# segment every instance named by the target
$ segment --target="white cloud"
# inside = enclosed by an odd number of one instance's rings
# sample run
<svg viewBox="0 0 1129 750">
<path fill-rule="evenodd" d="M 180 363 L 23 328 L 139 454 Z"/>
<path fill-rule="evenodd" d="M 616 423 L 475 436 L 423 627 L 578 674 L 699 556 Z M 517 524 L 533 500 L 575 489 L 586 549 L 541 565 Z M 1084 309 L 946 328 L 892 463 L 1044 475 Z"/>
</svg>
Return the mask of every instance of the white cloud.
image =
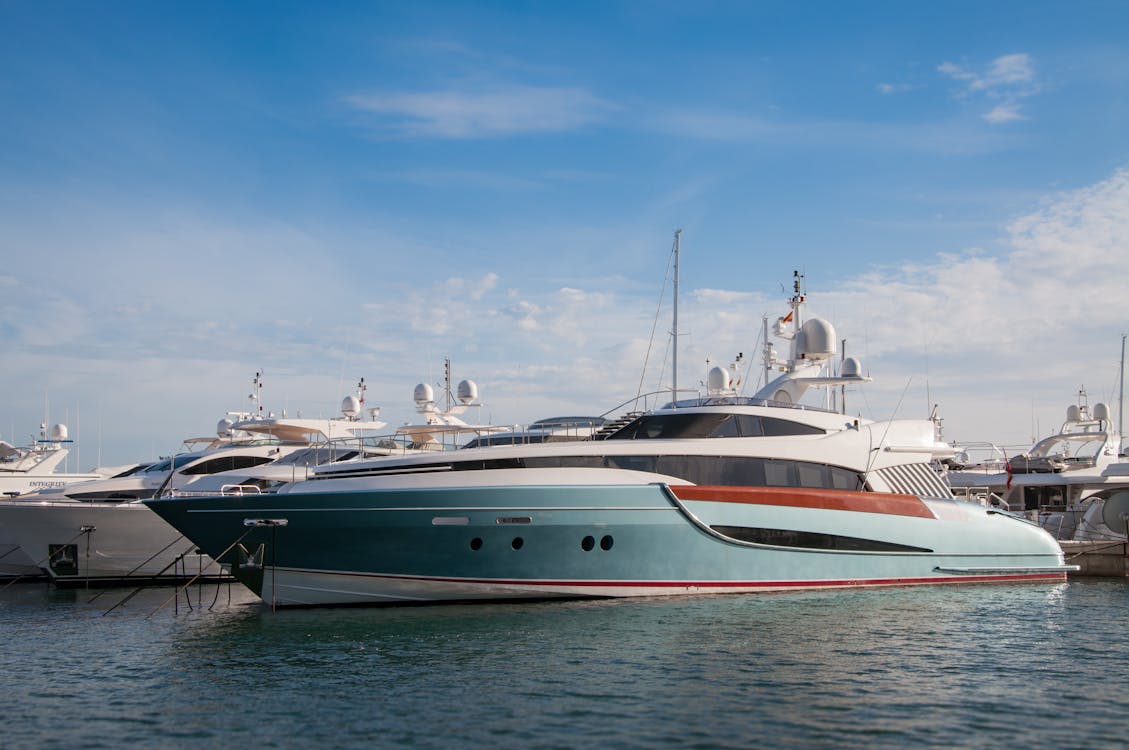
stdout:
<svg viewBox="0 0 1129 750">
<path fill-rule="evenodd" d="M 561 132 L 577 129 L 601 120 L 612 106 L 582 88 L 564 87 L 510 86 L 489 91 L 474 92 L 444 91 L 373 94 L 358 94 L 346 97 L 345 101 L 357 110 L 376 116 L 377 126 L 386 131 L 400 136 L 454 139 L 488 138 L 520 134 Z"/>
<path fill-rule="evenodd" d="M 979 88 L 991 89 L 1020 84 L 1031 84 L 1035 78 L 1033 62 L 1029 55 L 1020 53 L 1002 56 L 993 61 L 985 77 L 976 82 Z"/>
<path fill-rule="evenodd" d="M 383 407 L 392 424 L 410 418 L 410 387 L 451 355 L 460 377 L 473 377 L 489 396 L 490 418 L 510 424 L 573 410 L 598 413 L 619 403 L 640 385 L 647 391 L 669 382 L 669 306 L 655 319 L 666 238 L 648 251 L 655 268 L 630 282 L 577 272 L 567 280 L 517 276 L 509 265 L 423 283 L 308 262 L 328 241 L 287 231 L 238 231 L 199 223 L 164 236 L 154 231 L 83 231 L 98 251 L 125 248 L 106 280 L 77 256 L 67 256 L 82 278 L 69 283 L 57 272 L 58 292 L 45 298 L 28 283 L 30 268 L 10 268 L 2 305 L 7 363 L 0 384 L 16 403 L 42 403 L 41 386 L 71 400 L 82 396 L 83 413 L 92 416 L 100 403 L 107 413 L 141 419 L 133 401 L 177 394 L 174 412 L 161 425 L 163 439 L 200 431 L 238 402 L 216 394 L 245 398 L 242 384 L 259 365 L 268 368 L 271 408 L 297 409 L 296 397 L 329 393 L 322 411 L 330 415 L 360 375 L 370 384 L 369 401 Z M 1032 401 L 1049 401 L 1042 423 L 1049 425 L 1080 384 L 1105 400 L 1120 334 L 1129 325 L 1121 299 L 1129 268 L 1129 171 L 1120 171 L 1095 185 L 1055 196 L 1005 226 L 1002 253 L 958 249 L 920 262 L 863 270 L 848 278 L 809 277 L 811 312 L 827 316 L 877 381 L 849 398 L 853 408 L 869 416 L 889 416 L 911 376 L 914 384 L 900 417 L 922 414 L 926 375 L 954 438 L 999 440 L 1028 429 Z M 732 288 L 684 288 L 680 306 L 680 383 L 690 386 L 705 378 L 706 362 L 729 362 L 740 351 L 751 365 L 750 391 L 760 379 L 757 355 L 762 314 L 783 314 L 785 294 L 766 296 L 735 280 Z M 39 236 L 44 253 L 82 244 L 65 233 Z M 130 424 L 105 433 L 123 451 L 137 444 Z M 381 237 L 380 250 L 402 258 L 401 242 Z M 11 221 L 5 231 L 9 247 L 25 246 Z M 584 245 L 614 246 L 594 228 Z M 528 237 L 506 236 L 503 246 L 528 247 Z M 104 305 L 81 296 L 88 284 Z M 27 374 L 50 373 L 39 379 L 29 388 Z M 772 290 L 777 284 L 754 278 L 751 282 Z M 564 236 L 574 245 L 576 231 L 549 233 Z"/>
<path fill-rule="evenodd" d="M 982 115 L 982 118 L 990 123 L 995 124 L 1004 123 L 1019 120 L 1027 119 L 1020 111 L 1019 105 L 1015 103 L 1008 103 L 1006 104 L 1000 104 L 988 112 Z"/>
<path fill-rule="evenodd" d="M 882 83 L 877 84 L 876 89 L 880 94 L 889 95 L 899 93 L 903 93 L 912 90 L 913 86 L 909 84 L 899 84 L 882 82 Z"/>
<path fill-rule="evenodd" d="M 964 85 L 957 92 L 958 98 L 982 97 L 1002 101 L 982 116 L 988 123 L 999 124 L 1026 119 L 1020 110 L 1020 101 L 1039 92 L 1040 88 L 1036 75 L 1033 58 L 1025 52 L 1001 56 L 995 59 L 981 72 L 947 61 L 937 67 L 938 72 Z"/>
</svg>

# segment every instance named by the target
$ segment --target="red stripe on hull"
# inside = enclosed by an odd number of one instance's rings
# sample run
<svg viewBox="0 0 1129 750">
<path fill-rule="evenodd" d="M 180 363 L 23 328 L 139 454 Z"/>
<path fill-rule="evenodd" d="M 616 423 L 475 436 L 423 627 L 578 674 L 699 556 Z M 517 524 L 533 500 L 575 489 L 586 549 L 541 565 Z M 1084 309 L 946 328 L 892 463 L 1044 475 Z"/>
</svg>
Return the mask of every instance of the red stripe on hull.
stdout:
<svg viewBox="0 0 1129 750">
<path fill-rule="evenodd" d="M 670 485 L 669 490 L 680 500 L 738 503 L 874 513 L 935 519 L 936 517 L 920 498 L 910 495 L 825 489 L 680 485 Z"/>
<path fill-rule="evenodd" d="M 688 589 L 711 589 L 741 588 L 752 589 L 815 588 L 933 584 L 976 582 L 1007 582 L 1030 581 L 1063 582 L 1067 580 L 1067 572 L 1054 572 L 945 576 L 795 581 L 651 581 L 579 580 L 573 581 L 524 579 L 479 579 L 399 575 L 337 571 L 325 571 L 279 568 L 280 571 L 292 573 L 309 573 L 429 582 L 490 585 L 555 587 L 681 588 Z"/>
</svg>

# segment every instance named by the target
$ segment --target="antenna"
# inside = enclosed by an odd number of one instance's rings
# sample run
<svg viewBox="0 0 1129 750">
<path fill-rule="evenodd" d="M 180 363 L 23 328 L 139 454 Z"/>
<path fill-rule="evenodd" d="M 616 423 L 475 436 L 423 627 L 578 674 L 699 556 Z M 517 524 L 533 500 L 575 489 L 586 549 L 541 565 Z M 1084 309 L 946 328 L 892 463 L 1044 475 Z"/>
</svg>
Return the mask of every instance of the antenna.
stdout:
<svg viewBox="0 0 1129 750">
<path fill-rule="evenodd" d="M 674 263 L 673 286 L 673 326 L 672 335 L 673 339 L 672 358 L 672 401 L 676 407 L 678 396 L 678 325 L 679 266 L 680 243 L 681 227 L 674 232 Z"/>
<path fill-rule="evenodd" d="M 249 397 L 252 402 L 256 404 L 257 408 L 257 417 L 261 419 L 263 409 L 261 399 L 261 392 L 263 384 L 261 369 L 256 371 L 255 375 L 252 382 L 253 390 Z"/>
</svg>

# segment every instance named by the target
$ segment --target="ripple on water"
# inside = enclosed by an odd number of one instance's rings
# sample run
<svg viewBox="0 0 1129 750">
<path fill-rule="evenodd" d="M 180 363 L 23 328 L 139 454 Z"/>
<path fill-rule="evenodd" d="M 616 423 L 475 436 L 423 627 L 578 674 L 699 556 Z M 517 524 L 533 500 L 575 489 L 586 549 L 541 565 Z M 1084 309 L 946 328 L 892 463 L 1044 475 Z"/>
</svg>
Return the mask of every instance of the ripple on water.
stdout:
<svg viewBox="0 0 1129 750">
<path fill-rule="evenodd" d="M 197 747 L 219 743 L 263 747 L 448 747 L 455 738 L 468 747 L 748 747 L 752 745 L 904 747 L 982 747 L 1036 745 L 1093 746 L 1120 743 L 1128 701 L 1113 685 L 1129 684 L 1129 646 L 1124 638 L 1129 588 L 1123 581 L 1090 581 L 1050 586 L 982 586 L 819 592 L 779 595 L 367 609 L 269 611 L 239 592 L 213 609 L 151 612 L 169 596 L 169 589 L 144 593 L 107 617 L 101 615 L 121 597 L 66 594 L 19 585 L 0 593 L 1 664 L 11 686 L 3 721 L 4 747 Z M 195 600 L 210 603 L 211 589 Z"/>
</svg>

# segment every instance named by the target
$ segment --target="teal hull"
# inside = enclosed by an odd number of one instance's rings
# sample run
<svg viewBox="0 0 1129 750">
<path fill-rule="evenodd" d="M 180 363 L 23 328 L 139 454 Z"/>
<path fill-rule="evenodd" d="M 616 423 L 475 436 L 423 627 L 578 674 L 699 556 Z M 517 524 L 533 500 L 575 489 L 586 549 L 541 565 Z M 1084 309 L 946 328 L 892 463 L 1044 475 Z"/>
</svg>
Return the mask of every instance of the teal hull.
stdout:
<svg viewBox="0 0 1129 750">
<path fill-rule="evenodd" d="M 270 603 L 282 606 L 410 601 L 718 593 L 820 587 L 1019 580 L 1063 580 L 1067 570 L 1057 543 L 1038 528 L 1015 518 L 949 500 L 929 501 L 946 505 L 922 518 L 890 513 L 737 502 L 681 501 L 669 487 L 652 485 L 482 487 L 150 500 L 149 506 Z M 770 530 L 770 543 L 726 537 L 716 529 Z M 816 548 L 810 539 L 829 544 L 857 548 Z"/>
</svg>

